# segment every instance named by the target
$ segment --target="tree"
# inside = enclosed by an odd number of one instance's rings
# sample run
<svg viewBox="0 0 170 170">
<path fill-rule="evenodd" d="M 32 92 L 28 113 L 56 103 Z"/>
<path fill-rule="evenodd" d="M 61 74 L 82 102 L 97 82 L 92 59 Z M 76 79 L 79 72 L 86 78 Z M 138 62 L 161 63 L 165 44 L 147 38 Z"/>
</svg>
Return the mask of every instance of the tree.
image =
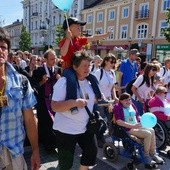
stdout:
<svg viewBox="0 0 170 170">
<path fill-rule="evenodd" d="M 65 31 L 63 30 L 62 25 L 58 25 L 56 29 L 56 36 L 57 34 L 56 43 L 58 47 L 60 43 L 60 42 L 66 35 Z"/>
<path fill-rule="evenodd" d="M 21 35 L 20 36 L 19 47 L 21 51 L 29 51 L 31 47 L 31 40 L 30 33 L 26 31 L 26 27 L 24 26 L 22 26 Z"/>
<path fill-rule="evenodd" d="M 166 16 L 167 18 L 166 17 L 166 22 L 168 26 L 167 28 L 164 28 L 161 30 L 165 37 L 168 42 L 170 42 L 170 8 L 167 8 Z"/>
</svg>

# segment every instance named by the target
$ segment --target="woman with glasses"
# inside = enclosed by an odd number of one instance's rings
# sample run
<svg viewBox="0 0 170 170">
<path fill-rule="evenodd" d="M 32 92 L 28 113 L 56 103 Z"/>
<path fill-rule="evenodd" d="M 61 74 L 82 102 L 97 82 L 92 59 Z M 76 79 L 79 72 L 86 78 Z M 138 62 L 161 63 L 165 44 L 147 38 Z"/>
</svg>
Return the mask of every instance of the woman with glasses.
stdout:
<svg viewBox="0 0 170 170">
<path fill-rule="evenodd" d="M 168 127 L 170 127 L 170 101 L 166 99 L 167 91 L 167 90 L 164 86 L 160 86 L 156 89 L 154 97 L 152 97 L 148 104 L 149 104 L 150 112 L 151 112 L 156 115 L 157 119 L 168 123 Z"/>
<path fill-rule="evenodd" d="M 113 101 L 113 99 L 116 101 L 118 101 L 118 99 L 116 95 L 115 85 L 116 81 L 116 78 L 114 70 L 113 70 L 115 66 L 116 62 L 116 58 L 112 53 L 108 53 L 106 57 L 103 60 L 102 65 L 101 63 L 101 68 L 95 72 L 95 75 L 97 79 L 99 82 L 99 87 L 101 91 L 105 98 L 109 101 Z M 111 117 L 110 111 L 108 110 L 110 110 L 108 106 L 100 106 L 99 109 L 102 117 L 107 119 L 107 121 L 110 121 Z M 101 147 L 102 147 L 105 142 L 103 135 L 103 133 L 101 133 L 98 137 L 98 146 Z"/>
<path fill-rule="evenodd" d="M 151 98 L 151 92 L 154 91 L 154 78 L 158 70 L 156 65 L 152 63 L 148 63 L 145 68 L 144 70 L 144 74 L 139 76 L 133 84 L 132 89 L 133 94 L 132 97 L 132 101 L 137 108 L 140 115 L 142 115 L 144 112 L 144 106 L 147 105 L 148 100 Z M 144 83 L 142 83 L 143 81 L 144 79 Z"/>
</svg>

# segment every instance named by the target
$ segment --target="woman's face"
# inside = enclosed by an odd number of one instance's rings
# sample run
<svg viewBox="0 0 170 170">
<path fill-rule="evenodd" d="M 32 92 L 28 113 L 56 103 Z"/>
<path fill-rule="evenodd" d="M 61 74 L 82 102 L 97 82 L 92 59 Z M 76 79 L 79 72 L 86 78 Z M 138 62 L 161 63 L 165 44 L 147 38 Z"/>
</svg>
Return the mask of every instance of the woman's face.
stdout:
<svg viewBox="0 0 170 170">
<path fill-rule="evenodd" d="M 90 61 L 88 60 L 82 60 L 79 66 L 77 67 L 73 65 L 73 67 L 76 72 L 76 74 L 78 78 L 78 80 L 83 80 L 89 75 L 90 69 Z"/>
<path fill-rule="evenodd" d="M 149 73 L 149 77 L 152 77 L 156 75 L 157 71 L 157 69 L 156 68 L 152 68 Z"/>
<path fill-rule="evenodd" d="M 124 107 L 128 107 L 132 104 L 131 99 L 132 98 L 128 98 L 128 99 L 121 100 L 120 102 L 123 106 Z"/>
<path fill-rule="evenodd" d="M 158 95 L 162 97 L 162 98 L 166 98 L 167 92 L 167 90 L 162 90 L 161 93 L 160 91 Z"/>
<path fill-rule="evenodd" d="M 107 67 L 109 69 L 113 69 L 116 63 L 117 62 L 111 59 L 107 60 L 109 61 L 105 61 L 105 67 Z"/>
</svg>

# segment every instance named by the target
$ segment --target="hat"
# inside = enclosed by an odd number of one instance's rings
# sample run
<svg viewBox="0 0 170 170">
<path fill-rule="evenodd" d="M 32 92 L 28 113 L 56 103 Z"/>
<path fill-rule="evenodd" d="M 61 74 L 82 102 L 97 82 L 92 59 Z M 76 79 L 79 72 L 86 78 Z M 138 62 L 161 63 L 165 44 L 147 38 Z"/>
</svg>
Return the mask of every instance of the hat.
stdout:
<svg viewBox="0 0 170 170">
<path fill-rule="evenodd" d="M 99 59 L 99 60 L 103 60 L 99 55 L 95 55 L 93 59 L 93 61 L 95 61 Z"/>
<path fill-rule="evenodd" d="M 83 26 L 87 23 L 86 22 L 78 20 L 78 19 L 74 17 L 70 17 L 67 19 L 68 21 L 68 25 L 71 26 L 73 24 L 81 24 L 79 25 Z M 63 29 L 66 30 L 67 28 L 67 24 L 66 19 L 65 19 L 63 23 Z"/>
<path fill-rule="evenodd" d="M 130 53 L 133 54 L 139 55 L 140 54 L 138 50 L 139 49 L 132 49 L 131 48 Z"/>
</svg>

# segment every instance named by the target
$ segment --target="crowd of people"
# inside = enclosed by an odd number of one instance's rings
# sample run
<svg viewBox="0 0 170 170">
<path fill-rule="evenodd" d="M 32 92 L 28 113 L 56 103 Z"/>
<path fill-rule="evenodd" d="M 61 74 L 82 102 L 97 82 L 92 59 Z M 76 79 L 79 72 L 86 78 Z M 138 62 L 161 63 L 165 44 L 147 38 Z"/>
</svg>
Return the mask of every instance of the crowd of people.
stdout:
<svg viewBox="0 0 170 170">
<path fill-rule="evenodd" d="M 118 60 L 114 54 L 109 53 L 102 57 L 98 55 L 91 56 L 82 48 L 86 43 L 108 37 L 109 33 L 88 37 L 79 37 L 82 26 L 86 23 L 70 16 L 67 24 L 64 20 L 63 27 L 67 35 L 61 42 L 60 46 L 62 59 L 57 58 L 55 51 L 49 48 L 41 57 L 34 55 L 27 51 L 18 51 L 14 52 L 10 51 L 10 38 L 4 29 L 0 28 L 0 133 L 0 153 L 0 167 L 8 170 L 13 169 L 27 169 L 23 156 L 23 147 L 26 134 L 32 147 L 31 167 L 38 170 L 40 166 L 40 162 L 38 142 L 42 143 L 48 152 L 52 152 L 58 149 L 58 157 L 60 170 L 70 170 L 73 164 L 74 153 L 77 142 L 82 150 L 80 166 L 80 170 L 88 170 L 88 167 L 95 165 L 97 152 L 97 147 L 103 147 L 105 142 L 104 135 L 106 128 L 96 135 L 87 133 L 86 127 L 89 117 L 84 106 L 87 106 L 91 112 L 98 110 L 103 118 L 106 122 L 111 122 L 114 113 L 117 124 L 126 128 L 127 133 L 131 134 L 144 140 L 144 152 L 147 160 L 145 167 L 152 167 L 151 162 L 162 163 L 162 159 L 156 152 L 156 148 L 155 133 L 153 129 L 142 128 L 140 124 L 140 117 L 145 111 L 150 111 L 156 115 L 159 120 L 170 122 L 170 102 L 168 96 L 170 96 L 170 58 L 164 59 L 164 66 L 155 59 L 148 63 L 140 58 L 140 52 L 136 49 L 131 49 L 126 59 L 122 60 Z M 126 87 L 134 78 L 135 80 L 132 85 L 132 96 L 126 92 Z M 33 108 L 37 113 L 36 117 L 33 112 Z"/>
</svg>

